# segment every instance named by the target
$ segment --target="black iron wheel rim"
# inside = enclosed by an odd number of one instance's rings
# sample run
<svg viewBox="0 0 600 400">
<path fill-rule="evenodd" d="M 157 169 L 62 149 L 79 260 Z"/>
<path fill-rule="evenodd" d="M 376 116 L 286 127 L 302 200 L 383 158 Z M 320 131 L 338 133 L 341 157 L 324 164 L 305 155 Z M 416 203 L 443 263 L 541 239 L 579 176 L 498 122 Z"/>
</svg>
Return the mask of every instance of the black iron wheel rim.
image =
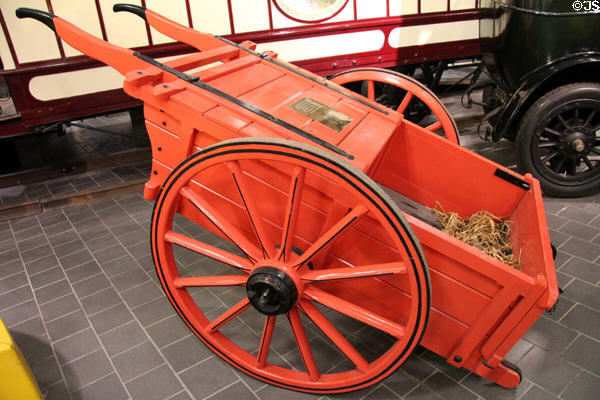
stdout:
<svg viewBox="0 0 600 400">
<path fill-rule="evenodd" d="M 600 101 L 594 100 L 576 100 L 564 104 L 556 108 L 541 120 L 531 142 L 532 160 L 535 168 L 542 177 L 556 184 L 573 186 L 586 184 L 600 178 Z"/>
</svg>

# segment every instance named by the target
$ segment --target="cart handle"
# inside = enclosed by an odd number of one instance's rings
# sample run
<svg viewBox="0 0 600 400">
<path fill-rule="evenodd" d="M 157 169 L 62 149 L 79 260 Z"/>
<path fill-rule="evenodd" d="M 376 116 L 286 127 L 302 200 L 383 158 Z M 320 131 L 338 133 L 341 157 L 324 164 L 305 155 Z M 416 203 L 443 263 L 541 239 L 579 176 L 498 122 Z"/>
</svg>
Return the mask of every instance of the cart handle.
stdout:
<svg viewBox="0 0 600 400">
<path fill-rule="evenodd" d="M 135 56 L 132 50 L 111 44 L 92 35 L 84 31 L 65 20 L 48 12 L 29 8 L 18 8 L 15 13 L 19 19 L 26 18 L 33 18 L 43 23 L 55 32 L 62 39 L 67 43 L 76 49 L 97 60 L 112 67 L 123 75 L 125 75 L 130 71 L 144 69 L 148 68 L 148 63 Z"/>
<path fill-rule="evenodd" d="M 16 11 L 16 15 L 19 19 L 28 18 L 32 18 L 38 20 L 46 25 L 56 33 L 56 29 L 53 20 L 56 16 L 48 12 L 30 8 L 18 8 Z"/>
<path fill-rule="evenodd" d="M 130 12 L 144 19 L 148 24 L 156 29 L 160 32 L 180 42 L 188 44 L 201 51 L 209 50 L 223 46 L 223 42 L 213 35 L 197 31 L 167 18 L 153 11 L 141 6 L 129 4 L 120 3 L 113 6 L 113 12 Z"/>
<path fill-rule="evenodd" d="M 265 61 L 304 77 L 319 85 L 324 86 L 385 115 L 389 115 L 389 112 L 376 104 L 366 100 L 361 96 L 357 96 L 352 92 L 329 81 L 313 74 L 308 73 L 289 64 L 282 62 L 271 56 L 268 52 L 261 54 L 249 48 L 231 41 L 221 36 L 215 36 L 201 32 L 180 24 L 144 7 L 128 4 L 114 4 L 113 11 L 118 12 L 123 11 L 130 12 L 142 18 L 151 26 L 161 33 L 181 42 L 189 45 L 200 51 L 206 50 L 210 48 L 221 47 L 225 43 L 261 58 Z"/>
</svg>

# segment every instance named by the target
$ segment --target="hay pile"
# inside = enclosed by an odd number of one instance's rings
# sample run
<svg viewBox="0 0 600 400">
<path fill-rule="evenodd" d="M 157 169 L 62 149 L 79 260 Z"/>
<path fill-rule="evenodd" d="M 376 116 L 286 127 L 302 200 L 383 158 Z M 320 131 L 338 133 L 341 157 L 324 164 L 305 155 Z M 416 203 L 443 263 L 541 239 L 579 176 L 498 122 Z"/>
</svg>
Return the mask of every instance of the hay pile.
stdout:
<svg viewBox="0 0 600 400">
<path fill-rule="evenodd" d="M 437 218 L 438 223 L 442 226 L 442 231 L 459 240 L 482 251 L 491 256 L 520 271 L 522 267 L 520 256 L 516 259 L 511 248 L 508 237 L 510 230 L 509 222 L 505 221 L 489 212 L 484 210 L 477 212 L 468 218 L 463 218 L 454 212 L 446 212 L 440 204 L 436 202 L 436 207 L 432 209 Z"/>
</svg>

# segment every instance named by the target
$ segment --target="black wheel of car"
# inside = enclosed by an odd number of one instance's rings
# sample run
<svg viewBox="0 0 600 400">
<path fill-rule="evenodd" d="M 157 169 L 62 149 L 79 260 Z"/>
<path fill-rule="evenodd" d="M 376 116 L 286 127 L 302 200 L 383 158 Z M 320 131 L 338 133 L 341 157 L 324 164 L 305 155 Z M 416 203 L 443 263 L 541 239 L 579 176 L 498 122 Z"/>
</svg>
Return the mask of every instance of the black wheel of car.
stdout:
<svg viewBox="0 0 600 400">
<path fill-rule="evenodd" d="M 545 194 L 562 197 L 574 197 L 587 195 L 600 191 L 600 83 L 576 83 L 562 86 L 549 92 L 534 103 L 522 119 L 518 132 L 517 145 L 519 167 L 539 179 Z"/>
</svg>

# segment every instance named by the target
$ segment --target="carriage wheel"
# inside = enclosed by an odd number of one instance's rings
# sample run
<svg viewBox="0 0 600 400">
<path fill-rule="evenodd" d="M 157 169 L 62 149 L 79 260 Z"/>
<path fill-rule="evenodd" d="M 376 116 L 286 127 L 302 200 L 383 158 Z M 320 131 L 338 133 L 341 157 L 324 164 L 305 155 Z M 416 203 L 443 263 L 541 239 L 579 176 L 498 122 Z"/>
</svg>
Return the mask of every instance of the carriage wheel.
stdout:
<svg viewBox="0 0 600 400">
<path fill-rule="evenodd" d="M 423 111 L 433 114 L 435 120 L 427 122 L 424 128 L 443 136 L 454 143 L 459 144 L 458 128 L 439 98 L 426 86 L 409 76 L 393 71 L 375 68 L 360 68 L 343 72 L 331 77 L 330 80 L 341 85 L 361 82 L 360 90 L 363 95 L 371 100 L 382 104 L 399 112 L 405 114 L 405 118 L 415 123 L 420 123 L 424 115 Z"/>
<path fill-rule="evenodd" d="M 427 268 L 420 245 L 400 211 L 372 180 L 355 168 L 324 151 L 293 141 L 255 138 L 230 140 L 207 148 L 187 159 L 174 170 L 165 183 L 154 208 L 151 237 L 153 255 L 159 278 L 169 299 L 183 320 L 210 349 L 230 364 L 258 379 L 293 390 L 317 393 L 334 393 L 359 389 L 375 383 L 386 377 L 405 361 L 420 340 L 428 318 L 430 290 Z"/>
</svg>

